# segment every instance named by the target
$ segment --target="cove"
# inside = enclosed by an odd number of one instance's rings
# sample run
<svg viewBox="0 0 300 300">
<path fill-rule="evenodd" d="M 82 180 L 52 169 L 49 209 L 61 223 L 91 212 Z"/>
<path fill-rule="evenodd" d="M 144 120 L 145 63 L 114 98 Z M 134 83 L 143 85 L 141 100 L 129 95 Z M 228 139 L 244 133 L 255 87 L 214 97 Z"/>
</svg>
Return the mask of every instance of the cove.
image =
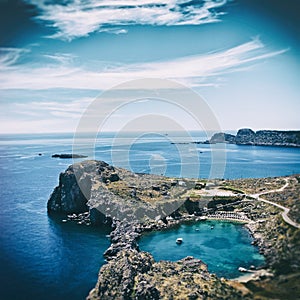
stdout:
<svg viewBox="0 0 300 300">
<path fill-rule="evenodd" d="M 238 270 L 239 266 L 249 269 L 251 265 L 258 267 L 264 265 L 265 261 L 263 256 L 259 252 L 258 248 L 251 244 L 252 238 L 249 232 L 242 224 L 225 221 L 212 221 L 208 220 L 195 223 L 182 224 L 174 228 L 161 231 L 150 232 L 145 234 L 140 238 L 139 243 L 140 249 L 151 253 L 156 261 L 162 260 L 175 261 L 179 260 L 187 256 L 192 256 L 201 260 L 208 265 L 208 270 L 220 277 L 224 277 L 230 279 L 240 276 L 241 274 Z M 183 243 L 179 245 L 175 243 L 178 237 L 183 238 Z"/>
</svg>

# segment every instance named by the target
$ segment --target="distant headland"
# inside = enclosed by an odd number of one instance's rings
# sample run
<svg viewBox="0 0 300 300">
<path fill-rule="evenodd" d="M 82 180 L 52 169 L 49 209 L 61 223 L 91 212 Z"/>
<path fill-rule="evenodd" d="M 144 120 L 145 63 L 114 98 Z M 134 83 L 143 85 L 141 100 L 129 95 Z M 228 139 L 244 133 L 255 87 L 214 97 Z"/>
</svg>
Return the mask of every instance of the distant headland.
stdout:
<svg viewBox="0 0 300 300">
<path fill-rule="evenodd" d="M 224 143 L 242 145 L 272 146 L 295 147 L 300 147 L 300 131 L 288 131 L 266 130 L 260 130 L 255 132 L 251 129 L 247 128 L 242 128 L 244 129 L 239 129 L 236 135 L 225 133 L 224 132 L 216 133 L 208 140 L 204 142 L 194 142 L 201 144 L 201 143 L 208 144 Z"/>
</svg>

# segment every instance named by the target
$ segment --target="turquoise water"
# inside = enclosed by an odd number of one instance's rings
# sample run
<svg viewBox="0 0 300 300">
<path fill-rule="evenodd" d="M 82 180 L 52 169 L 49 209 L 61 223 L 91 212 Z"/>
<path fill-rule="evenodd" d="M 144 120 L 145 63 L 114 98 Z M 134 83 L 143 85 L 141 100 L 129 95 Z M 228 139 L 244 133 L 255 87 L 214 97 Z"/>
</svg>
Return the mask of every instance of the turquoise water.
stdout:
<svg viewBox="0 0 300 300">
<path fill-rule="evenodd" d="M 50 158 L 53 153 L 71 153 L 73 140 L 70 134 L 49 134 L 45 135 L 0 135 L 0 198 L 1 202 L 0 217 L 0 290 L 1 299 L 41 299 L 45 300 L 60 299 L 84 299 L 91 288 L 95 285 L 100 266 L 104 264 L 103 253 L 109 245 L 106 231 L 58 222 L 49 218 L 46 209 L 46 204 L 50 194 L 58 182 L 59 173 L 65 170 L 74 161 Z M 195 232 L 189 227 L 182 227 L 179 232 L 154 234 L 148 244 L 157 259 L 164 254 L 163 258 L 175 260 L 185 256 L 195 254 L 209 264 L 210 271 L 218 272 L 222 269 L 229 274 L 239 265 L 246 266 L 257 253 L 250 243 L 246 231 L 225 223 L 224 227 L 216 225 L 214 231 L 207 227 L 206 240 L 203 240 L 206 226 L 200 225 L 200 232 Z M 227 161 L 224 178 L 276 176 L 300 173 L 300 149 L 273 147 L 259 147 L 228 145 L 226 149 Z M 129 163 L 130 169 L 136 172 L 161 173 L 164 169 L 167 176 L 180 176 L 182 161 L 176 145 L 170 143 L 169 136 L 151 134 L 134 141 L 130 148 Z M 95 158 L 112 163 L 112 152 L 121 153 L 115 165 L 122 166 L 126 163 L 123 155 L 125 146 L 133 140 L 126 137 L 118 144 L 112 147 L 113 135 L 108 133 L 97 140 L 95 146 Z M 180 154 L 188 157 L 191 164 L 199 158 L 200 162 L 200 178 L 209 174 L 211 152 L 208 145 L 197 145 L 197 151 L 192 151 L 191 145 L 182 145 L 184 151 Z M 178 235 L 182 235 L 187 231 L 183 245 L 177 247 L 174 241 Z M 194 133 L 196 141 L 202 135 Z M 163 237 L 171 236 L 172 238 L 163 241 Z M 238 261 L 237 252 L 243 259 Z M 176 140 L 182 141 L 180 134 Z M 220 231 L 219 239 L 215 235 Z M 220 249 L 225 244 L 226 248 Z"/>
<path fill-rule="evenodd" d="M 264 265 L 264 257 L 260 255 L 257 248 L 251 245 L 251 237 L 249 233 L 241 224 L 218 221 L 202 221 L 194 224 L 184 224 L 175 228 L 162 231 L 153 232 L 145 234 L 139 241 L 140 249 L 151 253 L 157 261 L 162 260 L 176 261 L 189 255 L 194 257 L 200 259 L 208 265 L 208 270 L 213 273 L 226 278 L 234 278 L 242 275 L 238 270 L 239 267 L 250 268 L 251 264 L 257 267 Z M 175 243 L 178 237 L 183 238 L 183 243 L 179 245 Z"/>
</svg>

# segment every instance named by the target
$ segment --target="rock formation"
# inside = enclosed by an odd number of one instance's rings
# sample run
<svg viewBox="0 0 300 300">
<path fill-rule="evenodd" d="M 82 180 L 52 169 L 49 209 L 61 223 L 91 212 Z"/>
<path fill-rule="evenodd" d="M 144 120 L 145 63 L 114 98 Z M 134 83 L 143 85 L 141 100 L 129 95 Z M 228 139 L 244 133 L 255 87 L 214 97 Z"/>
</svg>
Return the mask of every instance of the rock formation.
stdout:
<svg viewBox="0 0 300 300">
<path fill-rule="evenodd" d="M 91 199 L 92 193 L 97 185 L 99 186 L 110 181 L 115 181 L 120 180 L 114 168 L 106 163 L 101 161 L 86 161 L 69 166 L 66 171 L 61 173 L 59 177 L 59 185 L 55 188 L 48 201 L 47 206 L 49 213 L 62 213 L 67 214 L 87 212 L 87 211 L 91 210 L 91 218 L 97 219 L 99 216 L 87 202 Z"/>
<path fill-rule="evenodd" d="M 93 224 L 105 222 L 111 222 L 114 220 L 122 220 L 133 221 L 138 220 L 142 222 L 149 219 L 163 218 L 169 215 L 182 205 L 185 199 L 181 199 L 177 196 L 186 192 L 186 187 L 179 185 L 177 181 L 173 181 L 162 176 L 145 174 L 135 174 L 127 170 L 111 166 L 104 162 L 91 160 L 78 163 L 71 166 L 64 172 L 60 174 L 59 181 L 59 185 L 55 188 L 48 201 L 48 212 L 51 213 L 75 214 L 90 211 L 90 220 Z"/>
<path fill-rule="evenodd" d="M 47 204 L 47 208 L 49 213 L 63 213 L 67 214 L 74 213 L 79 213 L 88 211 L 87 200 L 85 196 L 82 192 L 79 186 L 75 176 L 73 166 L 70 166 L 66 171 L 60 174 L 59 179 L 59 185 L 55 188 L 50 197 Z M 91 186 L 91 182 L 90 175 L 85 174 L 79 179 L 87 188 Z"/>
<path fill-rule="evenodd" d="M 177 262 L 166 262 L 168 261 L 155 262 L 152 256 L 146 252 L 142 252 L 132 249 L 127 249 L 119 252 L 115 258 L 102 267 L 99 273 L 99 278 L 96 286 L 90 293 L 86 300 L 111 299 L 131 299 L 146 300 L 175 299 L 251 299 L 248 295 L 243 295 L 241 291 L 231 286 L 229 282 L 224 279 L 220 279 L 207 271 L 207 267 L 201 260 L 191 257 L 187 257 Z"/>
</svg>

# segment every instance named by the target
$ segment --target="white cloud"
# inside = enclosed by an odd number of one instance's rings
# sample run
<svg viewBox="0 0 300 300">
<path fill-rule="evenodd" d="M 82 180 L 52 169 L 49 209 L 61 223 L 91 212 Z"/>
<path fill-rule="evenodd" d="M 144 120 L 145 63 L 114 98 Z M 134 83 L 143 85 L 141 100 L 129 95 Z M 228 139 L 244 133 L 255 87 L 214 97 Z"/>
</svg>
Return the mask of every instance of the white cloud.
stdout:
<svg viewBox="0 0 300 300">
<path fill-rule="evenodd" d="M 100 31 L 106 31 L 114 33 L 125 33 L 126 29 L 119 29 L 115 30 L 111 27 L 117 27 L 135 24 L 150 25 L 196 25 L 215 22 L 219 22 L 219 18 L 224 12 L 219 11 L 227 2 L 227 0 L 207 0 L 198 2 L 189 0 L 128 0 L 124 1 L 98 0 L 72 0 L 67 2 L 67 4 L 59 4 L 55 1 L 43 0 L 27 0 L 27 2 L 36 6 L 39 11 L 39 15 L 35 18 L 46 22 L 52 27 L 57 29 L 57 33 L 51 37 L 69 40 L 88 35 L 93 32 Z"/>
<path fill-rule="evenodd" d="M 3 67 L 0 71 L 0 89 L 32 89 L 30 90 L 57 88 L 67 88 L 103 90 L 126 81 L 137 79 L 150 78 L 163 78 L 176 80 L 188 85 L 189 87 L 219 85 L 217 78 L 229 72 L 238 72 L 244 68 L 248 68 L 254 64 L 269 58 L 276 56 L 285 52 L 286 50 L 268 52 L 263 45 L 257 38 L 251 41 L 237 46 L 227 50 L 206 54 L 186 57 L 165 61 L 118 66 L 104 67 L 98 70 L 91 70 L 81 67 L 74 67 L 70 61 L 69 56 L 63 56 L 61 57 L 57 54 L 53 57 L 56 62 L 42 67 L 33 67 L 30 63 L 21 65 L 18 68 L 10 66 L 16 54 L 14 49 L 6 50 L 4 58 L 0 58 Z"/>
</svg>

